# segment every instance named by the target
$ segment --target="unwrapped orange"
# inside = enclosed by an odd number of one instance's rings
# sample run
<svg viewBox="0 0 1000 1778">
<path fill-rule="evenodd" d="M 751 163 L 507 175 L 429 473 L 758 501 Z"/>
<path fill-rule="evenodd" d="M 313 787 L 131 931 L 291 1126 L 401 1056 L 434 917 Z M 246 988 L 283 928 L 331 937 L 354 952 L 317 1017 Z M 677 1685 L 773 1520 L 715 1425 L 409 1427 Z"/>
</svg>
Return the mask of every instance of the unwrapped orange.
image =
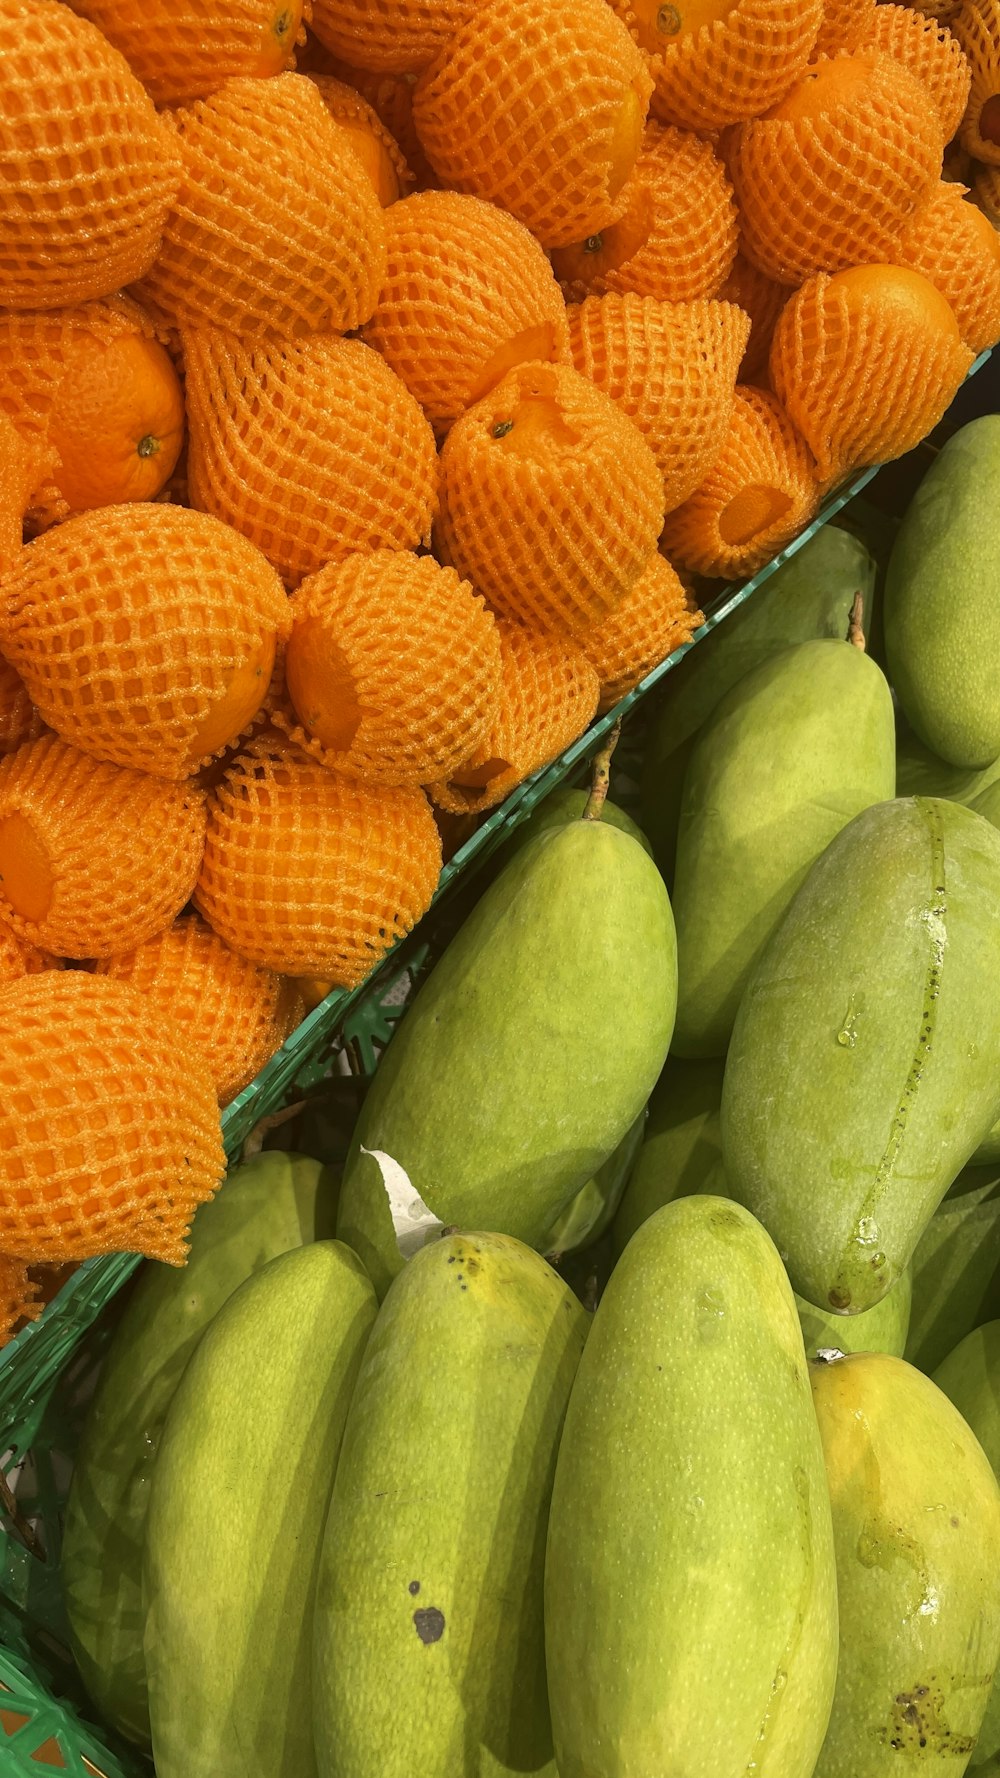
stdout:
<svg viewBox="0 0 1000 1778">
<path fill-rule="evenodd" d="M 782 96 L 803 71 L 814 47 L 823 16 L 823 0 L 724 0 L 696 6 L 690 28 L 685 23 L 686 4 L 661 5 L 659 0 L 610 0 L 642 48 L 655 83 L 652 110 L 660 120 L 703 133 L 758 115 Z"/>
<path fill-rule="evenodd" d="M 835 54 L 842 50 L 852 54 L 865 39 L 877 9 L 875 0 L 824 0 L 823 19 L 812 53 L 812 59 Z"/>
<path fill-rule="evenodd" d="M 740 308 L 749 317 L 751 325 L 748 343 L 740 368 L 740 379 L 746 383 L 757 384 L 766 380 L 767 362 L 774 326 L 789 295 L 788 288 L 768 278 L 740 253 L 720 293 L 720 298 Z"/>
<path fill-rule="evenodd" d="M 872 8 L 872 15 L 862 39 L 862 46 L 878 49 L 903 65 L 927 88 L 939 110 L 944 143 L 950 142 L 963 119 L 970 94 L 971 69 L 955 35 L 937 20 L 907 6 L 883 3 Z"/>
<path fill-rule="evenodd" d="M 294 62 L 295 46 L 302 36 L 303 0 L 69 0 L 75 12 L 92 20 L 126 59 L 157 105 L 175 105 L 208 95 L 233 76 L 263 77 L 278 74 Z"/>
<path fill-rule="evenodd" d="M 612 708 L 650 672 L 678 648 L 685 644 L 705 619 L 667 559 L 657 551 L 641 576 L 608 619 L 581 639 L 581 647 L 600 678 L 599 712 Z"/>
<path fill-rule="evenodd" d="M 898 262 L 922 274 L 941 292 L 954 312 L 963 344 L 976 354 L 1000 342 L 1000 236 L 976 205 L 966 200 L 964 186 L 942 182 L 919 208 L 898 243 L 894 254 Z"/>
<path fill-rule="evenodd" d="M 348 138 L 352 149 L 361 161 L 383 208 L 390 206 L 414 186 L 415 178 L 395 140 L 371 105 L 352 87 L 330 75 L 314 74 L 310 75 L 330 115 Z"/>
<path fill-rule="evenodd" d="M 1000 0 L 966 0 L 950 25 L 963 49 L 971 67 L 971 83 L 968 103 L 960 133 L 962 143 L 973 158 L 987 165 L 1000 167 Z"/>
<path fill-rule="evenodd" d="M 311 27 L 318 39 L 335 55 L 358 68 L 389 73 L 420 70 L 433 60 L 471 13 L 476 0 L 313 0 Z"/>
</svg>

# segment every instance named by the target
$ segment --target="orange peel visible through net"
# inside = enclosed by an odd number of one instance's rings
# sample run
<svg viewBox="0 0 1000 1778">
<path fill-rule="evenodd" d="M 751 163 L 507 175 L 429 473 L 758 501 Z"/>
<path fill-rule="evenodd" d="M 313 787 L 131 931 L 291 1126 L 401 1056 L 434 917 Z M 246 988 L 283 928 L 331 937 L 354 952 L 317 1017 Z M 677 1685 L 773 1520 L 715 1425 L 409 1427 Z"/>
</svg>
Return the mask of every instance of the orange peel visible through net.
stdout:
<svg viewBox="0 0 1000 1778">
<path fill-rule="evenodd" d="M 365 70 L 393 73 L 422 70 L 443 49 L 452 35 L 468 19 L 476 0 L 313 0 L 311 27 L 317 38 L 336 56 Z"/>
<path fill-rule="evenodd" d="M 338 58 L 310 38 L 305 56 L 299 64 L 312 72 L 329 75 L 356 91 L 373 110 L 399 149 L 419 189 L 436 186 L 437 179 L 427 159 L 413 120 L 413 101 L 416 79 L 414 74 L 398 74 L 362 69 Z"/>
<path fill-rule="evenodd" d="M 289 585 L 354 552 L 379 548 L 413 549 L 429 539 L 438 493 L 438 464 L 433 431 L 413 396 L 382 358 L 365 343 L 328 334 L 287 342 L 247 342 L 217 331 L 193 330 L 184 334 L 189 435 L 188 487 L 191 504 L 232 526 L 263 553 Z"/>
<path fill-rule="evenodd" d="M 641 576 L 607 620 L 581 639 L 581 647 L 598 674 L 601 684 L 599 713 L 610 709 L 652 670 L 689 639 L 705 619 L 667 559 L 657 551 Z"/>
<path fill-rule="evenodd" d="M 421 77 L 414 96 L 413 116 L 426 155 L 444 184 L 493 201 L 525 223 L 545 247 L 568 245 L 610 224 L 624 211 L 623 190 L 637 158 L 652 84 L 639 51 L 604 0 L 578 0 L 570 10 L 559 0 L 492 0 L 489 6 L 476 8 Z"/>
<path fill-rule="evenodd" d="M 971 83 L 968 104 L 960 131 L 961 142 L 974 159 L 992 166 L 1000 166 L 1000 0 L 966 0 L 950 25 L 965 53 L 971 67 Z"/>
<path fill-rule="evenodd" d="M 228 1104 L 255 1076 L 301 1021 L 305 1006 L 298 984 L 236 954 L 193 912 L 180 917 L 162 933 L 134 949 L 108 957 L 97 965 L 96 974 L 127 983 L 144 997 L 147 1018 L 155 1023 L 162 1014 L 176 1020 L 207 1062 L 220 1105 Z"/>
<path fill-rule="evenodd" d="M 814 453 L 823 485 L 830 485 L 853 468 L 891 460 L 915 446 L 941 418 L 972 363 L 973 355 L 961 342 L 956 318 L 942 295 L 920 273 L 890 265 L 858 267 L 832 276 L 821 274 L 808 282 L 788 301 L 776 328 L 769 357 L 772 385 Z"/>
<path fill-rule="evenodd" d="M 1000 342 L 1000 236 L 976 205 L 965 200 L 964 186 L 942 182 L 916 212 L 894 251 L 898 263 L 921 273 L 941 292 L 953 310 L 963 344 L 976 354 Z"/>
<path fill-rule="evenodd" d="M 504 617 L 559 634 L 584 630 L 603 618 L 640 573 L 656 545 L 663 513 L 663 483 L 655 458 L 641 433 L 613 401 L 570 367 L 525 365 L 510 373 L 491 394 L 466 412 L 453 426 L 441 452 L 441 507 L 435 533 L 440 553 Z"/>
<path fill-rule="evenodd" d="M 386 217 L 388 269 L 375 312 L 363 331 L 366 341 L 378 350 L 422 406 L 433 426 L 441 432 L 520 360 L 567 360 L 565 308 L 547 257 L 524 225 L 480 198 L 450 191 L 419 192 L 392 206 Z"/>
<path fill-rule="evenodd" d="M 835 54 L 842 50 L 853 53 L 865 39 L 866 32 L 870 29 L 876 9 L 876 0 L 824 0 L 823 19 L 812 53 L 812 59 Z"/>
<path fill-rule="evenodd" d="M 184 778 L 248 727 L 267 695 L 277 645 L 290 629 L 287 599 L 276 573 L 251 543 L 211 516 L 162 503 L 102 508 L 77 516 L 40 537 L 23 551 L 17 570 L 7 577 L 0 647 L 21 677 L 44 721 L 62 738 L 96 757 L 168 778 Z"/>
<path fill-rule="evenodd" d="M 698 6 L 695 17 L 706 21 L 690 31 L 683 28 L 685 11 L 683 0 L 665 8 L 656 0 L 610 0 L 643 49 L 655 86 L 651 109 L 657 118 L 686 129 L 707 132 L 760 114 L 783 95 L 807 65 L 823 16 L 823 0 L 737 0 L 737 5 Z"/>
<path fill-rule="evenodd" d="M 238 76 L 267 77 L 280 73 L 294 62 L 296 43 L 302 39 L 303 0 L 72 0 L 73 10 L 91 19 L 123 55 L 157 105 L 177 105 L 211 94 L 229 78 Z"/>
<path fill-rule="evenodd" d="M 414 186 L 415 178 L 395 140 L 371 105 L 353 87 L 330 75 L 312 74 L 311 76 L 330 115 L 349 139 L 351 148 L 361 161 L 383 208 L 392 205 Z"/>
<path fill-rule="evenodd" d="M 878 49 L 903 65 L 927 88 L 939 110 L 944 143 L 950 142 L 963 119 L 970 94 L 971 68 L 955 36 L 935 19 L 902 5 L 881 3 L 872 9 L 872 16 L 862 39 L 862 46 Z"/>
<path fill-rule="evenodd" d="M 748 343 L 740 367 L 740 378 L 744 383 L 759 384 L 765 383 L 768 355 L 774 327 L 789 294 L 789 289 L 768 278 L 739 253 L 730 275 L 720 292 L 720 299 L 736 305 L 749 317 L 751 325 Z"/>
</svg>

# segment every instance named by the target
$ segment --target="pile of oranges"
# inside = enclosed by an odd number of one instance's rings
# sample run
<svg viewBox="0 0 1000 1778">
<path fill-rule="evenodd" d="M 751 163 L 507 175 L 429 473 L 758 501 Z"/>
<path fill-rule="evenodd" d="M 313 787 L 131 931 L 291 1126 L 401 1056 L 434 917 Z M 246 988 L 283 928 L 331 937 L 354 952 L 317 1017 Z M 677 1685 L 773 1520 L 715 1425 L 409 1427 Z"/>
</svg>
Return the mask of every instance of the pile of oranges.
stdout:
<svg viewBox="0 0 1000 1778">
<path fill-rule="evenodd" d="M 829 0 L 364 0 L 0 0 L 0 1051 L 0 1330 L 37 1311 L 37 1268 L 127 1246 L 179 1263 L 191 1214 L 222 1175 L 217 1113 L 293 1029 L 322 983 L 353 988 L 431 901 L 449 822 L 488 810 L 689 637 L 700 622 L 691 577 L 750 573 L 807 523 L 824 492 L 855 467 L 905 451 L 939 419 L 977 352 L 1000 338 L 1000 0 L 947 0 L 948 29 L 930 7 Z"/>
</svg>

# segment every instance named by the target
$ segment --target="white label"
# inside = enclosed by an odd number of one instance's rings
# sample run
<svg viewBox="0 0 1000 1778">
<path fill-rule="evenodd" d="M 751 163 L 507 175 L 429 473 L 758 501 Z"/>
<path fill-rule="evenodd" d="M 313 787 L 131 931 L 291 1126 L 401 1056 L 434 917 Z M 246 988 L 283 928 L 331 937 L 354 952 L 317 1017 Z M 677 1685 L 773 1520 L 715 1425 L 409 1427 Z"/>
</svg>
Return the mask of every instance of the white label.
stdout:
<svg viewBox="0 0 1000 1778">
<path fill-rule="evenodd" d="M 388 1200 L 398 1250 L 403 1258 L 408 1260 L 428 1242 L 444 1225 L 425 1204 L 400 1163 L 383 1151 L 370 1150 L 361 1145 L 360 1152 L 373 1158 L 378 1165 Z"/>
</svg>

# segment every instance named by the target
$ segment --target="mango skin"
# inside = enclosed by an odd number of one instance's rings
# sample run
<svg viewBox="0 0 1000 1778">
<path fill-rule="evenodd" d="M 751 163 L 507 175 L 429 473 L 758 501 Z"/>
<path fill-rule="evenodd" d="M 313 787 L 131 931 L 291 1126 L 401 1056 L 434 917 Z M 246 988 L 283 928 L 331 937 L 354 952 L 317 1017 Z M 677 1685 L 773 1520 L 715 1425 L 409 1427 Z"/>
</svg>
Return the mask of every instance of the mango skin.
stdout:
<svg viewBox="0 0 1000 1778">
<path fill-rule="evenodd" d="M 67 1507 L 61 1555 L 61 1573 L 76 1662 L 88 1690 L 104 1717 L 129 1739 L 148 1747 L 149 1724 L 142 1642 L 145 1617 L 141 1597 L 142 1550 L 149 1489 L 165 1415 L 192 1351 L 221 1306 L 244 1280 L 278 1254 L 334 1233 L 337 1176 L 318 1162 L 302 1155 L 267 1150 L 231 1173 L 216 1198 L 199 1208 L 193 1224 L 189 1259 L 183 1269 L 151 1264 L 142 1270 L 108 1351 L 77 1455 Z"/>
<path fill-rule="evenodd" d="M 560 1258 L 586 1250 L 601 1238 L 613 1220 L 634 1168 L 643 1143 L 646 1121 L 645 1109 L 598 1172 L 581 1190 L 563 1211 L 545 1238 L 544 1249 L 548 1257 Z"/>
<path fill-rule="evenodd" d="M 732 1193 L 758 1216 L 778 1244 L 795 1290 L 812 1304 L 852 1313 L 874 1306 L 901 1275 L 941 1198 L 993 1124 L 1000 1109 L 1000 1023 L 994 984 L 1000 969 L 1000 833 L 961 805 L 920 798 L 886 802 L 862 813 L 839 834 L 810 872 L 748 981 L 727 1059 L 722 1105 L 723 1161 Z"/>
<path fill-rule="evenodd" d="M 837 1623 L 831 1519 L 802 1339 L 792 1295 L 777 1253 L 763 1230 L 739 1205 L 708 1195 L 674 1200 L 640 1227 L 616 1268 L 597 1310 L 572 1395 L 559 1452 L 546 1559 L 546 1653 L 559 1778 L 746 1778 L 811 1778 L 828 1717 L 835 1682 Z"/>
<path fill-rule="evenodd" d="M 588 1316 L 545 1261 L 520 1243 L 502 1235 L 447 1236 L 417 1254 L 389 1290 L 365 1357 L 350 1412 L 320 1560 L 315 1619 L 316 1748 L 321 1778 L 500 1778 L 530 1773 L 555 1778 L 543 1656 L 542 1593 L 546 1526 L 560 1430 L 587 1330 Z"/>
<path fill-rule="evenodd" d="M 801 1325 L 807 1358 L 814 1360 L 819 1350 L 838 1350 L 844 1353 L 875 1351 L 903 1356 L 911 1311 L 912 1289 L 911 1271 L 909 1266 L 898 1281 L 881 1301 L 868 1310 L 850 1317 L 820 1310 L 796 1295 L 795 1299 Z"/>
<path fill-rule="evenodd" d="M 995 1582 L 1000 1556 L 1000 1492 L 986 1457 L 960 1415 L 934 1383 L 897 1357 L 867 1352 L 812 1366 L 812 1380 L 833 1509 L 840 1625 L 840 1654 L 835 1701 L 814 1778 L 889 1778 L 910 1769 L 959 1778 L 977 1741 L 1000 1651 L 1000 1599 Z"/>
<path fill-rule="evenodd" d="M 546 795 L 535 807 L 523 822 L 519 823 L 497 855 L 498 861 L 504 866 L 539 832 L 568 825 L 581 818 L 589 797 L 587 789 L 558 786 Z M 608 797 L 603 805 L 601 821 L 629 835 L 652 857 L 652 847 L 641 827 L 621 808 Z"/>
<path fill-rule="evenodd" d="M 966 1168 L 948 1192 L 921 1236 L 912 1263 L 914 1285 L 912 1310 L 904 1357 L 924 1372 L 932 1375 L 947 1354 L 978 1324 L 1000 1313 L 1000 1177 L 995 1166 Z"/>
<path fill-rule="evenodd" d="M 983 768 L 956 767 L 937 758 L 905 725 L 897 724 L 896 793 L 897 797 L 918 795 L 944 798 L 970 805 L 990 786 L 1000 778 L 1000 756 Z"/>
<path fill-rule="evenodd" d="M 225 1304 L 193 1354 L 167 1414 L 151 1490 L 143 1565 L 143 1590 L 148 1610 L 144 1642 L 156 1778 L 308 1778 L 316 1771 L 311 1724 L 312 1612 L 326 1511 L 354 1383 L 377 1308 L 372 1287 L 354 1253 L 334 1240 L 282 1254 L 245 1283 Z"/>
<path fill-rule="evenodd" d="M 933 1378 L 962 1416 L 982 1447 L 996 1476 L 1000 1479 L 1000 1321 L 994 1320 L 973 1329 L 938 1366 Z M 1000 1752 L 1000 1688 L 995 1677 L 990 1699 L 969 1769 L 978 1772 L 987 1761 L 991 1762 Z"/>
<path fill-rule="evenodd" d="M 994 781 L 982 790 L 967 805 L 987 820 L 1000 831 L 1000 781 Z M 992 1129 L 973 1157 L 974 1165 L 989 1164 L 1000 1161 L 1000 1121 Z"/>
<path fill-rule="evenodd" d="M 684 1057 L 724 1056 L 749 973 L 813 863 L 842 828 L 863 809 L 893 796 L 895 781 L 895 726 L 891 693 L 881 669 L 857 647 L 830 639 L 805 642 L 781 651 L 747 675 L 720 702 L 695 743 L 685 776 L 672 902 L 678 939 L 678 1007 L 671 1052 Z"/>
<path fill-rule="evenodd" d="M 701 1191 L 728 1196 L 722 1165 L 720 1112 L 724 1066 L 721 1060 L 687 1061 L 670 1056 L 649 1101 L 644 1142 L 611 1228 L 615 1254 L 622 1254 L 635 1232 L 654 1212 L 673 1199 Z"/>
<path fill-rule="evenodd" d="M 337 1234 L 359 1253 L 381 1298 L 402 1264 L 378 1165 L 361 1148 L 386 1152 L 402 1166 L 423 1201 L 445 1226 L 489 1228 L 539 1248 L 562 1209 L 609 1158 L 645 1106 L 669 1048 L 676 1002 L 676 944 L 670 903 L 661 877 L 645 851 L 623 832 L 584 820 L 536 835 L 484 894 L 417 995 L 385 1053 L 362 1111 L 345 1167 Z"/>
</svg>

